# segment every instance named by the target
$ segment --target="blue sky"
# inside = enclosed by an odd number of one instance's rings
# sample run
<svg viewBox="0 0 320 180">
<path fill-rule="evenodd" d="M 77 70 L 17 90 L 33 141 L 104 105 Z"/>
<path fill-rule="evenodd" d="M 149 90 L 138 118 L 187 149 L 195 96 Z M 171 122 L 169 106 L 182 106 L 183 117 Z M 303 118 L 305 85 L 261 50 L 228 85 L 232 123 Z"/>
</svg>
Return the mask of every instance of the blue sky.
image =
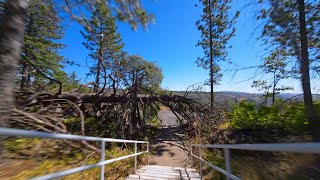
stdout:
<svg viewBox="0 0 320 180">
<path fill-rule="evenodd" d="M 160 0 L 156 1 L 148 0 L 143 0 L 144 6 L 147 10 L 155 15 L 155 24 L 150 24 L 147 31 L 140 27 L 136 32 L 127 24 L 122 22 L 118 22 L 118 30 L 122 37 L 125 44 L 124 50 L 131 54 L 140 55 L 146 59 L 157 63 L 163 71 L 164 78 L 161 87 L 172 90 L 185 90 L 189 86 L 196 83 L 205 81 L 209 77 L 207 71 L 196 66 L 195 61 L 198 57 L 202 55 L 202 49 L 195 46 L 200 37 L 200 33 L 195 26 L 195 22 L 199 19 L 202 9 L 194 7 L 198 0 Z M 251 84 L 253 80 L 247 80 L 254 75 L 257 69 L 251 69 L 243 71 L 239 71 L 235 74 L 228 70 L 258 65 L 261 61 L 261 56 L 266 53 L 256 38 L 259 33 L 259 27 L 255 32 L 254 30 L 258 25 L 253 16 L 253 10 L 249 8 L 241 11 L 241 14 L 237 21 L 236 28 L 236 35 L 229 43 L 234 47 L 228 51 L 232 64 L 222 64 L 223 78 L 219 85 L 215 87 L 215 91 L 229 91 L 258 92 L 257 89 L 251 88 Z M 68 59 L 85 66 L 88 52 L 82 44 L 84 40 L 80 33 L 81 26 L 73 22 L 66 22 L 65 38 L 61 41 L 68 46 L 60 52 Z M 67 72 L 75 71 L 83 81 L 88 68 L 71 66 L 66 68 Z M 290 92 L 301 92 L 301 88 L 298 80 L 287 80 L 282 84 L 287 85 L 293 85 L 295 90 Z M 234 0 L 232 4 L 233 10 L 242 8 L 244 4 L 242 0 Z M 267 78 L 267 76 L 263 75 L 256 78 Z"/>
</svg>

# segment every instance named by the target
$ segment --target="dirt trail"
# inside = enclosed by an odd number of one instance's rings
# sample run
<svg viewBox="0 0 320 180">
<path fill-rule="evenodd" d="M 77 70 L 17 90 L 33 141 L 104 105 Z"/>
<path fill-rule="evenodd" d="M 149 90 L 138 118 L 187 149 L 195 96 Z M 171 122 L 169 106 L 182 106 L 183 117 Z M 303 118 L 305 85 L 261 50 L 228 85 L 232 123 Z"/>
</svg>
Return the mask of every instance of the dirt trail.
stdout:
<svg viewBox="0 0 320 180">
<path fill-rule="evenodd" d="M 154 149 L 152 153 L 152 156 L 149 162 L 150 165 L 159 165 L 166 166 L 185 167 L 189 167 L 190 165 L 187 154 L 180 148 L 175 145 L 179 144 L 179 143 L 172 141 L 163 141 L 158 143 L 153 146 Z"/>
<path fill-rule="evenodd" d="M 189 167 L 190 165 L 190 161 L 188 158 L 188 156 L 185 151 L 178 147 L 182 146 L 182 142 L 183 136 L 181 133 L 182 129 L 181 128 L 177 126 L 172 126 L 174 127 L 165 127 L 161 129 L 161 131 L 159 135 L 156 139 L 156 143 L 151 146 L 151 150 L 152 156 L 149 162 L 150 165 L 177 166 L 175 167 Z"/>
</svg>

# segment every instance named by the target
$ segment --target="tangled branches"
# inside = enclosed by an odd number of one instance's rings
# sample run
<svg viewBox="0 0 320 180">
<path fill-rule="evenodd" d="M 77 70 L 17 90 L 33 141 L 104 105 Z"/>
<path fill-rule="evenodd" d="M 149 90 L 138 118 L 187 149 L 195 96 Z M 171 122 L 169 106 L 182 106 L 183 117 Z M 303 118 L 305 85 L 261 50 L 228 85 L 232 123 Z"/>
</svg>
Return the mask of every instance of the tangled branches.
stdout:
<svg viewBox="0 0 320 180">
<path fill-rule="evenodd" d="M 218 108 L 212 109 L 184 96 L 170 95 L 155 95 L 139 94 L 134 91 L 130 91 L 122 96 L 111 96 L 100 94 L 96 94 L 64 93 L 60 94 L 40 93 L 28 95 L 21 101 L 14 110 L 10 122 L 12 126 L 26 127 L 47 132 L 69 133 L 94 136 L 118 138 L 138 139 L 144 137 L 146 129 L 150 127 L 150 120 L 157 116 L 160 106 L 167 106 L 177 117 L 184 130 L 191 135 L 197 127 L 199 131 L 205 133 L 222 120 L 224 115 L 222 110 Z M 85 142 L 81 142 L 93 150 L 98 150 L 95 147 Z M 199 126 L 193 126 L 196 121 Z"/>
</svg>

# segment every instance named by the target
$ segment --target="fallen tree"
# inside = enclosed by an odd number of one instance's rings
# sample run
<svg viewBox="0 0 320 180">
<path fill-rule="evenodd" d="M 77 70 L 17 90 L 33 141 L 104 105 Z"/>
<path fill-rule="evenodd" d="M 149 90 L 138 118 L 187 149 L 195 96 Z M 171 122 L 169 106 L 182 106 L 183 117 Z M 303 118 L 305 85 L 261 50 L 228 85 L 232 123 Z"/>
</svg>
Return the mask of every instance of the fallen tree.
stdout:
<svg viewBox="0 0 320 180">
<path fill-rule="evenodd" d="M 68 93 L 62 93 L 62 94 L 42 92 L 38 93 L 29 93 L 19 92 L 16 108 L 14 108 L 9 123 L 11 127 L 15 127 L 38 130 L 48 132 L 69 133 L 94 136 L 133 139 L 137 139 L 145 137 L 145 130 L 149 127 L 151 118 L 156 117 L 160 106 L 167 106 L 178 118 L 179 122 L 184 129 L 186 135 L 193 136 L 196 128 L 198 132 L 206 133 L 210 131 L 211 127 L 222 122 L 224 114 L 221 108 L 212 109 L 194 100 L 184 96 L 170 95 L 137 94 L 138 88 L 134 88 L 121 95 L 117 96 L 100 94 Z M 98 148 L 85 142 L 81 142 L 93 150 L 98 151 Z M 196 121 L 198 126 L 193 125 Z"/>
</svg>

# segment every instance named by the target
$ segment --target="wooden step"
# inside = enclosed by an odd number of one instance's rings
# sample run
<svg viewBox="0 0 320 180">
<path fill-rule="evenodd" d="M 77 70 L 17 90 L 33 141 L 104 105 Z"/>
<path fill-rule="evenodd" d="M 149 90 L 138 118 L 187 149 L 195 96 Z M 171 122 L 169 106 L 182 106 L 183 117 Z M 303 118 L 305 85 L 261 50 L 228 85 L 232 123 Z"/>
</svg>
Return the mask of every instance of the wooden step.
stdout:
<svg viewBox="0 0 320 180">
<path fill-rule="evenodd" d="M 166 166 L 150 165 L 146 165 L 148 166 L 144 166 L 140 169 L 134 174 L 129 175 L 126 179 L 127 180 L 135 180 L 139 179 L 152 180 L 201 180 L 200 176 L 195 169 L 189 168 L 178 167 Z"/>
</svg>

